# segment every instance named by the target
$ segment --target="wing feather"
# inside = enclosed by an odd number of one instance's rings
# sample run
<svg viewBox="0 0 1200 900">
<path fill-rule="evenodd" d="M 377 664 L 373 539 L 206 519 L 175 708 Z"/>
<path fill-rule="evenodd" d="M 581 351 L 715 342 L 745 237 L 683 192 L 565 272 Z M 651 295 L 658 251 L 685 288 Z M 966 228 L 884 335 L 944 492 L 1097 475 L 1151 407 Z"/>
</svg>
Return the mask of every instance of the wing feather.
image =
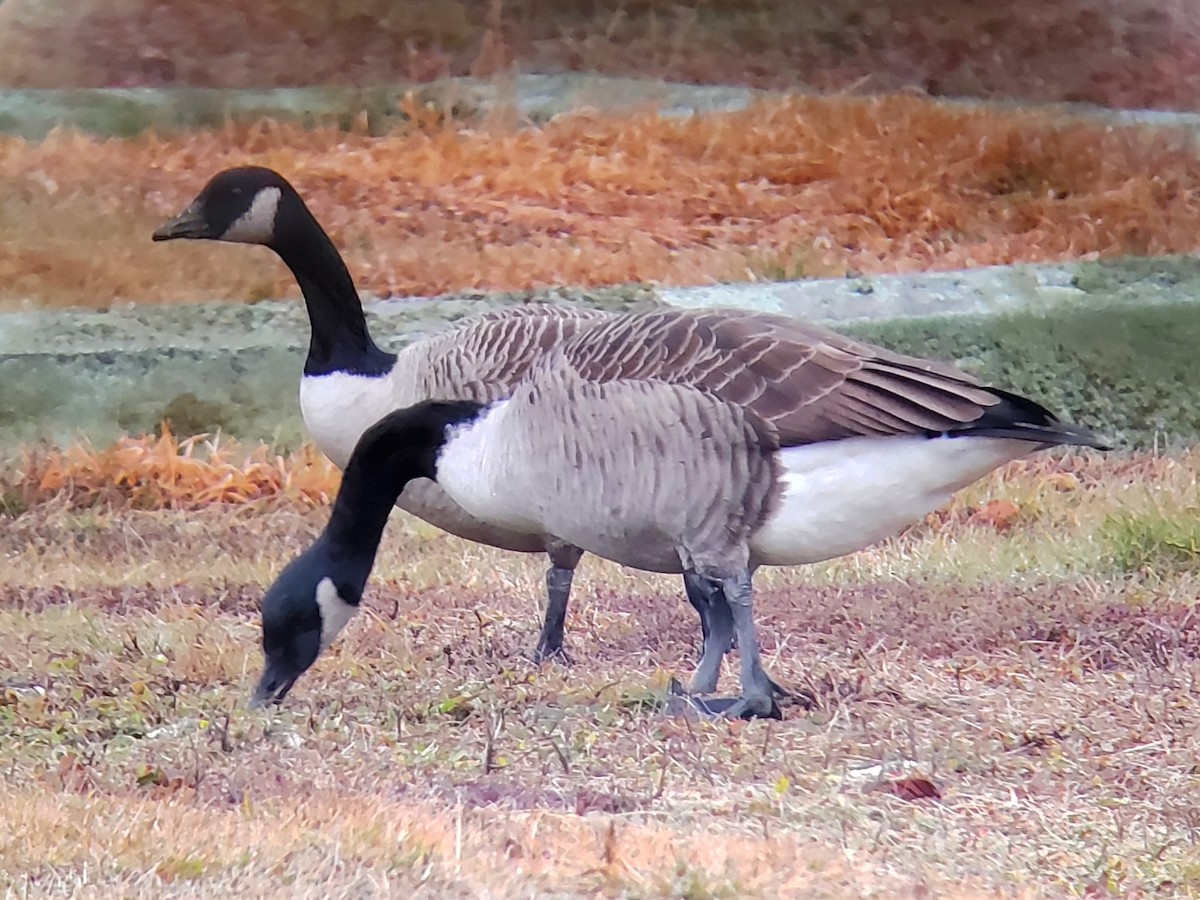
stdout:
<svg viewBox="0 0 1200 900">
<path fill-rule="evenodd" d="M 857 436 L 938 432 L 960 427 L 977 419 L 1002 399 L 966 373 L 949 364 L 904 356 L 784 316 L 718 311 L 674 311 L 615 316 L 569 336 L 543 365 L 568 365 L 582 380 L 597 382 L 635 380 L 688 385 L 750 411 L 774 429 L 785 446 Z"/>
<path fill-rule="evenodd" d="M 613 313 L 581 307 L 530 304 L 523 306 L 491 310 L 464 318 L 451 327 L 423 340 L 418 347 L 424 358 L 412 368 L 415 377 L 421 380 L 422 396 L 456 399 L 469 399 L 486 403 L 508 396 L 533 367 L 565 340 L 596 324 L 617 317 Z"/>
</svg>

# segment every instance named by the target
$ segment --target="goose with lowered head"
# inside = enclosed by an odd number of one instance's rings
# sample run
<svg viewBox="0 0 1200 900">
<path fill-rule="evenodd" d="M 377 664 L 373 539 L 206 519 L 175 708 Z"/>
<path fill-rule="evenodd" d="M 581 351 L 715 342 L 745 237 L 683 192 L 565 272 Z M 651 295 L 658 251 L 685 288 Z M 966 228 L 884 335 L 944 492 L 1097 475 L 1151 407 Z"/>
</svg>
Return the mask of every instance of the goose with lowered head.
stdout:
<svg viewBox="0 0 1200 900">
<path fill-rule="evenodd" d="M 762 666 L 753 613 L 752 575 L 760 565 L 797 566 L 847 554 L 895 534 L 948 501 L 952 494 L 1002 464 L 1054 445 L 1105 447 L 1087 428 L 1063 422 L 1035 401 L 984 384 L 951 365 L 901 355 L 784 317 L 729 311 L 673 311 L 614 316 L 566 338 L 536 362 L 505 399 L 481 402 L 425 402 L 391 413 L 364 434 L 352 456 L 328 526 L 312 547 L 288 565 L 263 598 L 264 672 L 254 702 L 280 701 L 357 608 L 393 498 L 412 478 L 433 478 L 465 511 L 514 533 L 550 535 L 622 564 L 656 572 L 696 572 L 720 584 L 725 596 L 690 689 L 697 694 L 713 691 L 733 634 L 741 654 L 741 694 L 724 711 L 729 716 L 777 716 L 776 687 Z"/>
</svg>

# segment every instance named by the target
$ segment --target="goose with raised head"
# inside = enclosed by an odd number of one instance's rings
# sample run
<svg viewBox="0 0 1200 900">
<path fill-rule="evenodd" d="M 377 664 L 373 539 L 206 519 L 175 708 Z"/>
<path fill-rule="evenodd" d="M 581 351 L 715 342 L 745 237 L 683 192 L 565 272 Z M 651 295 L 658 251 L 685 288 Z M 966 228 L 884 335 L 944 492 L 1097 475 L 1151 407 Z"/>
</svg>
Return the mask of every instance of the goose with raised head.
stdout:
<svg viewBox="0 0 1200 900">
<path fill-rule="evenodd" d="M 412 477 L 432 478 L 471 515 L 517 533 L 549 534 L 619 563 L 656 572 L 696 571 L 720 584 L 727 600 L 709 622 L 713 631 L 691 685 L 696 694 L 713 691 L 733 633 L 741 653 L 741 694 L 724 711 L 729 716 L 778 716 L 774 685 L 761 664 L 752 607 L 752 574 L 761 565 L 797 566 L 848 554 L 897 533 L 949 500 L 953 493 L 1002 464 L 1054 445 L 1105 447 L 1087 428 L 1063 422 L 1035 401 L 983 384 L 952 365 L 903 356 L 783 317 L 726 311 L 674 312 L 617 315 L 567 338 L 531 368 L 507 399 L 488 403 L 425 403 L 392 413 L 367 431 L 354 452 L 327 531 L 268 590 L 263 603 L 265 670 L 254 697 L 258 703 L 280 700 L 357 604 L 386 518 L 378 514 Z"/>
<path fill-rule="evenodd" d="M 583 308 L 533 305 L 477 314 L 395 353 L 382 350 L 371 336 L 358 292 L 342 256 L 294 187 L 278 172 L 261 166 L 229 168 L 213 176 L 190 205 L 153 232 L 153 240 L 198 239 L 262 245 L 274 251 L 291 271 L 301 289 L 310 323 L 310 341 L 300 385 L 300 405 L 304 423 L 316 447 L 343 470 L 361 433 L 387 413 L 428 398 L 465 399 L 488 403 L 505 397 L 533 363 L 567 337 L 612 315 Z M 547 602 L 544 622 L 534 654 L 537 660 L 563 654 L 563 634 L 573 574 L 583 552 L 567 542 L 496 526 L 466 513 L 434 482 L 416 478 L 400 495 L 395 505 L 443 530 L 469 540 L 512 551 L 547 553 L 551 564 L 546 576 Z M 715 586 L 690 572 L 683 576 L 688 599 L 700 614 L 703 635 L 707 641 L 709 606 L 724 602 Z"/>
</svg>

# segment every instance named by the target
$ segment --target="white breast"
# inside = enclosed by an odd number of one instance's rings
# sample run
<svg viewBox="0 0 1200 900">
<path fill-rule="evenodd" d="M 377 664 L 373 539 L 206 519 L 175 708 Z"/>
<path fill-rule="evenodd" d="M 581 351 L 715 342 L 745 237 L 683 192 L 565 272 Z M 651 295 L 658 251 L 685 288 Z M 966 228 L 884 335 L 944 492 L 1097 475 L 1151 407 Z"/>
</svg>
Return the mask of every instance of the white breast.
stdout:
<svg viewBox="0 0 1200 900">
<path fill-rule="evenodd" d="M 449 496 L 470 515 L 497 527 L 525 534 L 543 534 L 543 527 L 537 516 L 535 498 L 524 497 L 519 490 L 513 490 L 512 466 L 525 467 L 537 464 L 514 457 L 515 451 L 504 438 L 507 400 L 501 400 L 491 405 L 470 423 L 452 429 L 437 462 L 437 481 Z"/>
<path fill-rule="evenodd" d="M 398 406 L 393 380 L 387 376 L 371 377 L 336 372 L 324 375 L 303 377 L 300 386 L 300 406 L 305 425 L 315 445 L 338 467 L 344 469 L 360 436 L 368 428 Z"/>
<path fill-rule="evenodd" d="M 1000 465 L 1036 450 L 1039 446 L 1029 442 L 988 438 L 903 436 L 899 437 L 865 437 L 793 447 L 780 452 L 785 489 L 780 506 L 750 542 L 754 562 L 769 565 L 798 565 L 825 560 L 862 549 L 897 533 L 947 502 L 954 493 Z"/>
</svg>

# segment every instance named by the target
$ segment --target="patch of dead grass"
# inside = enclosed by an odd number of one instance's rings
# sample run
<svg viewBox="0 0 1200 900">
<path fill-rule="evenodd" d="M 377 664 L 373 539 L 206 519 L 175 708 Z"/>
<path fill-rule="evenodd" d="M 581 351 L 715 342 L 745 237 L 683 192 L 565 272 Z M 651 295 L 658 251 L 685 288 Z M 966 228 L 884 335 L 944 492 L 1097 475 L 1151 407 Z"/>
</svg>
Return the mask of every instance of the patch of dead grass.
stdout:
<svg viewBox="0 0 1200 900">
<path fill-rule="evenodd" d="M 243 449 L 237 442 L 201 435 L 178 440 L 164 424 L 158 437 L 122 438 L 104 449 L 78 443 L 63 449 L 44 447 L 28 449 L 9 472 L 0 472 L 0 509 L 21 510 L 37 504 L 55 501 L 77 509 L 116 505 L 142 509 L 192 509 L 214 504 L 236 505 L 287 502 L 305 505 L 329 505 L 340 482 L 340 471 L 310 445 L 286 455 L 273 453 L 265 443 Z"/>
<path fill-rule="evenodd" d="M 656 823 L 533 812 L 519 817 L 434 802 L 322 791 L 301 801 L 281 800 L 223 808 L 195 801 L 194 791 L 179 789 L 64 798 L 56 791 L 32 788 L 11 798 L 6 817 L 17 829 L 7 853 L 1 855 L 11 884 L 121 889 L 122 896 L 145 896 L 164 889 L 181 896 L 231 892 L 253 896 L 336 897 L 418 890 L 417 896 L 544 896 L 548 892 L 570 895 L 631 896 L 770 896 L 776 891 L 815 897 L 876 896 L 913 887 L 907 880 L 866 871 L 838 852 L 787 834 L 765 840 L 728 829 L 715 833 L 701 827 L 671 828 Z M 949 898 L 985 896 L 977 888 L 945 886 Z M 30 871 L 24 862 L 49 846 L 59 851 Z"/>
<path fill-rule="evenodd" d="M 0 139 L 0 302 L 100 306 L 126 300 L 172 302 L 219 298 L 246 300 L 295 293 L 289 275 L 261 249 L 149 243 L 152 227 L 187 203 L 213 173 L 226 166 L 254 162 L 276 167 L 291 177 L 343 249 L 362 288 L 382 295 L 625 283 L 700 284 L 731 280 L 953 268 L 1010 262 L 1194 251 L 1200 231 L 1200 163 L 1187 142 L 1174 135 L 1055 121 L 1016 112 L 965 112 L 911 97 L 799 98 L 761 104 L 748 111 L 675 121 L 656 117 L 567 116 L 539 129 L 466 128 L 430 120 L 384 137 L 263 124 L 169 139 L 101 140 L 61 133 L 37 144 Z"/>
<path fill-rule="evenodd" d="M 1200 891 L 1195 761 L 1200 750 L 1200 623 L 1195 572 L 1124 573 L 1114 566 L 1099 535 L 1113 512 L 1198 499 L 1196 454 L 1173 457 L 1073 454 L 1009 466 L 900 539 L 829 565 L 763 572 L 757 602 L 766 662 L 781 682 L 810 689 L 819 702 L 811 714 L 789 704 L 783 723 L 715 724 L 668 718 L 645 704 L 694 663 L 698 629 L 675 579 L 636 573 L 589 558 L 577 576 L 567 637 L 577 665 L 535 667 L 525 659 L 540 619 L 543 560 L 463 543 L 396 514 L 361 613 L 277 713 L 250 713 L 243 705 L 260 663 L 256 607 L 265 583 L 316 534 L 327 513 L 306 504 L 212 504 L 196 509 L 73 508 L 61 500 L 37 504 L 0 530 L 0 764 L 9 788 L 0 816 L 0 883 L 16 891 L 148 894 L 352 895 L 406 891 L 430 895 L 772 896 L 1053 896 L 1151 893 L 1188 896 Z M 907 779 L 928 780 L 940 800 L 899 797 Z M 1020 511 L 1003 523 L 976 514 L 998 499 Z"/>
<path fill-rule="evenodd" d="M 1184 581 L 1168 578 L 1149 584 L 1102 578 L 1025 582 L 994 571 L 990 582 L 965 589 L 933 580 L 847 576 L 838 586 L 811 586 L 804 571 L 778 574 L 760 596 L 766 657 L 776 677 L 817 694 L 816 712 L 790 707 L 782 724 L 705 724 L 667 718 L 641 704 L 694 659 L 697 628 L 674 583 L 596 563 L 578 581 L 569 634 L 578 665 L 536 668 L 521 657 L 535 633 L 541 563 L 445 540 L 425 544 L 397 523 L 365 609 L 279 712 L 259 715 L 241 706 L 257 667 L 256 597 L 317 515 L 256 515 L 258 548 L 271 562 L 252 584 L 221 584 L 218 568 L 187 583 L 100 588 L 108 576 L 52 537 L 64 513 L 42 508 L 17 521 L 45 538 L 39 571 L 52 579 L 75 567 L 74 587 L 30 588 L 31 569 L 18 557 L 0 594 L 0 763 L 10 788 L 0 816 L 0 870 L 13 888 L 217 892 L 353 892 L 373 884 L 446 895 L 596 892 L 605 896 L 903 896 L 921 890 L 954 897 L 954 883 L 976 885 L 970 895 L 1055 896 L 1096 886 L 1185 893 L 1196 889 L 1194 767 L 1200 716 L 1194 693 L 1200 646 Z M 245 521 L 199 513 L 121 511 L 99 519 L 89 550 L 116 570 L 156 558 L 166 579 L 177 576 L 198 530 L 229 554 L 246 545 Z M 888 786 L 913 775 L 935 783 L 942 799 L 903 801 Z M 422 557 L 441 574 L 428 584 L 408 576 Z M 5 532 L 5 557 L 24 541 Z M 906 557 L 892 547 L 899 574 Z"/>
</svg>

